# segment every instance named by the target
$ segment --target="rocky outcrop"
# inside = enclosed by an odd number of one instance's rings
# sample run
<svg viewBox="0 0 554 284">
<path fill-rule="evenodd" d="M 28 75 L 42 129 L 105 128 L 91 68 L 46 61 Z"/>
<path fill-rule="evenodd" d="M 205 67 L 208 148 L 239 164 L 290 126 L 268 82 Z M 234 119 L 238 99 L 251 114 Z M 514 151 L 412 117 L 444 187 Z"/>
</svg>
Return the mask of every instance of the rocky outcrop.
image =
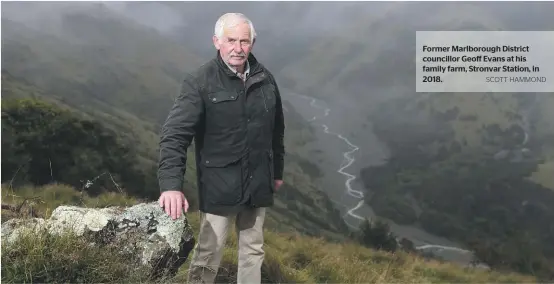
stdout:
<svg viewBox="0 0 554 284">
<path fill-rule="evenodd" d="M 2 224 L 1 232 L 3 245 L 11 243 L 24 233 L 28 232 L 41 233 L 45 231 L 54 235 L 70 232 L 87 239 L 92 245 L 111 245 L 120 249 L 120 253 L 124 253 L 136 257 L 137 266 L 151 268 L 151 277 L 156 278 L 167 272 L 171 275 L 175 274 L 179 268 L 186 260 L 195 243 L 193 231 L 185 215 L 173 221 L 157 203 L 152 203 L 143 203 L 129 207 L 87 208 L 72 206 L 60 206 L 53 211 L 49 219 L 34 218 L 24 219 L 11 219 Z"/>
</svg>

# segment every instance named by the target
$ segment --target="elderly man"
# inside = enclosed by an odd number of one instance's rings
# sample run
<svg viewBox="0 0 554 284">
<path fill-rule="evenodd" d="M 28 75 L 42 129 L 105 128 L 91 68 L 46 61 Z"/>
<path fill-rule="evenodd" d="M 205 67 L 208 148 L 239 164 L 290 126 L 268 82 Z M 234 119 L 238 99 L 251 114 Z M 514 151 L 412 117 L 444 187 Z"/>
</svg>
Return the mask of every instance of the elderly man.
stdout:
<svg viewBox="0 0 554 284">
<path fill-rule="evenodd" d="M 272 206 L 274 193 L 282 184 L 284 161 L 284 121 L 280 94 L 274 77 L 251 53 L 256 37 L 253 23 L 241 13 L 229 13 L 220 17 L 215 26 L 214 45 L 218 51 L 216 56 L 184 79 L 180 92 L 163 126 L 160 147 L 160 156 L 158 176 L 161 193 L 159 202 L 166 212 L 175 219 L 188 209 L 188 203 L 181 189 L 186 165 L 186 152 L 194 137 L 200 210 L 202 214 L 199 236 L 192 258 L 189 273 L 189 282 L 213 283 L 221 260 L 231 218 L 235 218 L 235 226 L 238 237 L 238 283 L 261 283 L 261 268 L 264 257 L 263 242 L 263 225 L 267 207 Z"/>
</svg>

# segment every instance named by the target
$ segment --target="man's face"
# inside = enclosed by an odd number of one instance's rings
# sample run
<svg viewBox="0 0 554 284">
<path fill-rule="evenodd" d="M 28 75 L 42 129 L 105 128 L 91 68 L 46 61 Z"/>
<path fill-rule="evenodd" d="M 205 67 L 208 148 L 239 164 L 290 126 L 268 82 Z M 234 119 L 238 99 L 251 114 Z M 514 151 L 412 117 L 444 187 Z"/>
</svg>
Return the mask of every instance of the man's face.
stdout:
<svg viewBox="0 0 554 284">
<path fill-rule="evenodd" d="M 250 28 L 248 23 L 242 23 L 230 28 L 225 28 L 221 39 L 218 39 L 215 35 L 213 38 L 214 44 L 217 50 L 218 49 L 223 60 L 233 67 L 241 67 L 246 61 L 252 49 L 253 45 L 250 38 Z"/>
</svg>

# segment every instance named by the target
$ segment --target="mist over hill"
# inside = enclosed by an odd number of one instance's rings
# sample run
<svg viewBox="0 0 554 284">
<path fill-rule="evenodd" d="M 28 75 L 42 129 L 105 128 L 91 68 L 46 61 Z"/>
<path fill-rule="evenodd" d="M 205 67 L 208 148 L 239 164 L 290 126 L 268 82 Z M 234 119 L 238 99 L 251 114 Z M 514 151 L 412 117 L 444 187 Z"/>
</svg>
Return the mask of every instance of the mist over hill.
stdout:
<svg viewBox="0 0 554 284">
<path fill-rule="evenodd" d="M 64 2 L 52 3 L 2 2 L 2 98 L 41 97 L 65 105 L 81 114 L 98 119 L 135 143 L 145 172 L 155 167 L 158 130 L 177 92 L 181 77 L 215 55 L 211 39 L 215 22 L 221 14 L 231 11 L 241 11 L 253 20 L 258 36 L 253 52 L 275 75 L 284 92 L 287 124 L 287 180 L 273 217 L 283 221 L 285 229 L 339 237 L 347 228 L 341 217 L 356 204 L 344 204 L 330 196 L 343 194 L 345 177 L 336 173 L 344 162 L 343 154 L 353 149 L 342 140 L 329 137 L 321 123 L 359 148 L 352 155 L 355 161 L 345 171 L 354 176 L 357 189 L 364 192 L 367 217 L 382 216 L 394 223 L 444 237 L 473 250 L 490 265 L 532 273 L 540 270 L 545 275 L 552 275 L 548 268 L 554 258 L 554 229 L 552 203 L 554 190 L 554 94 L 415 94 L 415 30 L 551 30 L 554 25 L 553 2 L 163 2 Z M 193 157 L 189 156 L 187 177 L 190 194 L 194 196 Z M 298 97 L 318 98 L 325 106 L 315 112 L 311 100 Z M 311 120 L 312 116 L 322 117 L 326 108 L 331 114 L 327 121 Z M 4 178 L 11 178 L 17 167 L 2 170 Z M 524 246 L 533 240 L 538 245 Z"/>
</svg>

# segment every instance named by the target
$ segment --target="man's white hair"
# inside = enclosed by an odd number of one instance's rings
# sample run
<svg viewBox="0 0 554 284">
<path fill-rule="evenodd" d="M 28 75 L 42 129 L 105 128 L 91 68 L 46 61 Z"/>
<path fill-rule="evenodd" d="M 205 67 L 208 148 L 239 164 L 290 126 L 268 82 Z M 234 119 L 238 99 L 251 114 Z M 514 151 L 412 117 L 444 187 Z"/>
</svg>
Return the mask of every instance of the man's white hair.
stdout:
<svg viewBox="0 0 554 284">
<path fill-rule="evenodd" d="M 214 35 L 219 39 L 223 38 L 224 28 L 230 28 L 242 23 L 247 23 L 250 27 L 250 38 L 253 43 L 257 35 L 256 34 L 254 26 L 251 20 L 247 18 L 244 14 L 240 13 L 226 13 L 220 17 L 217 21 L 215 25 L 214 31 Z"/>
</svg>

